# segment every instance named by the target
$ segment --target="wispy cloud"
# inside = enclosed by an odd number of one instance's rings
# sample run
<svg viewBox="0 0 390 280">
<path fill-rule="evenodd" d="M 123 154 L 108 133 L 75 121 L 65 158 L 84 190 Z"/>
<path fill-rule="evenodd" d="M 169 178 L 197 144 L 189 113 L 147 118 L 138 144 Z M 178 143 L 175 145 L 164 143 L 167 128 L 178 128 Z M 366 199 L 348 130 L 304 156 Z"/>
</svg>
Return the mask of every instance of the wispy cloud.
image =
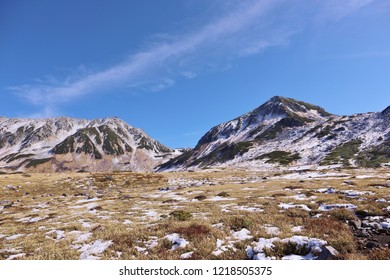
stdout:
<svg viewBox="0 0 390 280">
<path fill-rule="evenodd" d="M 159 91 L 174 85 L 178 77 L 195 78 L 202 72 L 207 71 L 219 64 L 225 65 L 240 57 L 253 55 L 272 47 L 288 44 L 296 30 L 287 14 L 286 18 L 287 22 L 275 20 L 275 11 L 282 11 L 286 5 L 293 10 L 294 6 L 307 1 L 295 0 L 250 0 L 239 3 L 235 1 L 231 2 L 233 12 L 226 13 L 193 30 L 184 34 L 175 34 L 159 36 L 158 43 L 154 42 L 149 46 L 131 55 L 122 62 L 97 72 L 90 73 L 83 66 L 83 71 L 77 71 L 62 81 L 52 80 L 41 80 L 37 83 L 14 86 L 7 88 L 33 104 L 42 106 L 44 114 L 53 114 L 53 108 L 59 104 L 98 92 L 108 92 L 108 89 L 133 87 L 139 87 L 151 91 Z M 346 0 L 342 1 L 334 0 L 317 0 L 321 13 L 320 18 L 333 18 L 337 20 L 358 9 L 368 4 L 374 0 Z"/>
</svg>

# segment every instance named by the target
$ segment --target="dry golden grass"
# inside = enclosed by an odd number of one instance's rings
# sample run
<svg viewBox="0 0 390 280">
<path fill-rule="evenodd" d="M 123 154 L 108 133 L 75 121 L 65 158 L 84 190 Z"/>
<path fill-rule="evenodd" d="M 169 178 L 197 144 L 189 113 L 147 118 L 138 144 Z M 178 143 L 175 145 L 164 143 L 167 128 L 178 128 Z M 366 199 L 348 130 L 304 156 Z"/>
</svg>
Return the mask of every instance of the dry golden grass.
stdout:
<svg viewBox="0 0 390 280">
<path fill-rule="evenodd" d="M 85 247 L 91 246 L 97 242 L 111 242 L 103 251 L 90 252 L 90 256 L 105 259 L 180 259 L 183 253 L 192 252 L 191 259 L 247 259 L 245 248 L 261 237 L 268 238 L 275 236 L 286 238 L 296 235 L 301 235 L 323 239 L 340 252 L 340 259 L 388 259 L 388 249 L 360 250 L 351 228 L 347 225 L 347 221 L 356 218 L 351 210 L 339 209 L 327 212 L 318 211 L 321 204 L 350 203 L 357 206 L 357 212 L 366 215 L 389 215 L 384 209 L 390 204 L 376 201 L 382 198 L 390 200 L 390 188 L 384 186 L 390 182 L 387 170 L 351 170 L 340 170 L 339 176 L 331 175 L 317 178 L 290 176 L 288 172 L 279 174 L 239 170 L 206 170 L 202 172 L 146 173 L 121 172 L 101 173 L 0 174 L 0 259 L 14 258 L 23 259 L 79 259 Z M 189 242 L 185 247 L 172 250 L 173 244 L 165 236 L 175 233 Z M 234 237 L 233 233 L 247 228 L 253 237 L 242 241 Z M 217 248 L 217 239 L 232 245 L 220 255 L 212 254 Z M 370 191 L 370 194 L 350 198 L 340 192 L 349 190 Z M 294 251 L 287 243 L 271 253 L 279 258 L 285 253 Z M 334 187 L 339 192 L 332 194 L 319 193 L 317 189 Z M 282 209 L 280 203 L 295 205 L 306 205 L 310 211 L 297 207 Z M 278 227 L 278 234 L 268 232 L 267 227 Z M 302 226 L 302 232 L 291 231 L 296 226 Z M 373 177 L 357 177 L 362 174 L 369 174 Z M 353 185 L 345 183 L 346 179 L 353 181 Z M 5 188 L 10 185 L 16 188 Z"/>
</svg>

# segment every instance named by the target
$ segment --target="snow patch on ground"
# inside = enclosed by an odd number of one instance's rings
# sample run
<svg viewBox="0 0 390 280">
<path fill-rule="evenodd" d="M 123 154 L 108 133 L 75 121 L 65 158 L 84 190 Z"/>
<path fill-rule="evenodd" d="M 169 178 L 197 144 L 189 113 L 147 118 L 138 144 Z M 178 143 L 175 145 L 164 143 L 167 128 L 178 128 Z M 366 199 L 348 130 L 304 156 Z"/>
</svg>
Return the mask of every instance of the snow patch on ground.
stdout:
<svg viewBox="0 0 390 280">
<path fill-rule="evenodd" d="M 64 238 L 65 236 L 65 232 L 61 230 L 52 230 L 48 232 L 46 232 L 46 236 L 44 237 L 56 240 L 60 240 Z"/>
<path fill-rule="evenodd" d="M 284 210 L 286 210 L 292 208 L 300 208 L 307 211 L 311 211 L 311 210 L 307 205 L 303 204 L 286 203 L 281 203 L 277 206 L 283 209 Z"/>
<path fill-rule="evenodd" d="M 322 204 L 318 209 L 318 210 L 323 211 L 330 211 L 334 209 L 355 209 L 358 207 L 352 204 Z"/>
<path fill-rule="evenodd" d="M 177 233 L 173 233 L 165 236 L 166 239 L 168 240 L 172 243 L 172 247 L 171 250 L 175 250 L 179 248 L 185 248 L 189 243 L 188 241 L 183 238 L 178 234 Z"/>
<path fill-rule="evenodd" d="M 272 225 L 267 224 L 263 226 L 263 227 L 268 235 L 278 235 L 280 234 L 280 230 L 279 228 Z"/>
<path fill-rule="evenodd" d="M 321 188 L 316 190 L 316 192 L 327 194 L 332 194 L 336 193 L 336 189 L 335 189 L 331 187 L 327 188 Z"/>
<path fill-rule="evenodd" d="M 32 223 L 40 221 L 46 218 L 42 217 L 24 217 L 26 218 L 22 218 L 15 221 L 19 222 L 28 223 Z"/>
<path fill-rule="evenodd" d="M 194 252 L 192 251 L 190 252 L 188 252 L 180 255 L 181 260 L 182 259 L 186 259 L 191 258 Z"/>
<path fill-rule="evenodd" d="M 213 197 L 205 200 L 212 201 L 217 201 L 236 200 L 236 198 L 230 198 L 218 196 L 215 197 Z"/>
<path fill-rule="evenodd" d="M 322 247 L 328 243 L 326 241 L 319 239 L 302 236 L 291 236 L 293 237 L 282 239 L 276 237 L 268 239 L 260 238 L 258 242 L 254 242 L 252 246 L 247 246 L 246 251 L 248 258 L 255 260 L 271 260 L 272 258 L 268 256 L 264 253 L 264 249 L 270 249 L 274 248 L 276 242 L 286 243 L 290 243 L 295 244 L 297 249 L 304 247 L 310 252 L 306 256 L 291 255 L 282 257 L 282 259 L 316 259 L 316 256 L 322 251 Z"/>
<path fill-rule="evenodd" d="M 23 257 L 27 254 L 25 253 L 20 253 L 18 254 L 11 255 L 5 260 L 12 260 Z"/>
<path fill-rule="evenodd" d="M 254 237 L 250 235 L 250 231 L 248 229 L 244 228 L 239 231 L 234 232 L 232 236 L 233 236 L 233 238 L 240 240 L 245 240 L 253 238 Z"/>
<path fill-rule="evenodd" d="M 291 228 L 291 231 L 294 232 L 301 232 L 303 230 L 303 226 L 295 226 Z"/>
<path fill-rule="evenodd" d="M 111 239 L 110 241 L 96 240 L 94 243 L 85 245 L 81 248 L 78 250 L 81 252 L 80 259 L 83 260 L 98 260 L 99 256 L 98 255 L 102 253 L 112 244 L 112 243 Z"/>
<path fill-rule="evenodd" d="M 23 234 L 14 234 L 16 235 L 9 236 L 5 238 L 7 241 L 12 240 L 14 240 L 23 236 L 25 235 Z"/>
</svg>

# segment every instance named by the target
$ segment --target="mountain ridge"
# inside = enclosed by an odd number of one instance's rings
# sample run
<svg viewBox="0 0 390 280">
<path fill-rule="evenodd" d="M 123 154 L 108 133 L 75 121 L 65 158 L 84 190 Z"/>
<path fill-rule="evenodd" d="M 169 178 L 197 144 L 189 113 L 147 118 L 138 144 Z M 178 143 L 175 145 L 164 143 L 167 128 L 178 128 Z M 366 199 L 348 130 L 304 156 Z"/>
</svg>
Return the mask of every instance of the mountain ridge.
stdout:
<svg viewBox="0 0 390 280">
<path fill-rule="evenodd" d="M 116 117 L 90 120 L 65 117 L 58 117 L 54 118 L 34 119 L 28 118 L 24 119 L 0 118 L 0 168 L 10 170 L 36 169 L 40 171 L 53 171 L 82 170 L 95 171 L 118 170 L 151 171 L 155 165 L 163 162 L 164 157 L 168 157 L 174 154 L 174 150 L 168 148 L 146 134 L 143 130 L 133 127 Z"/>
<path fill-rule="evenodd" d="M 339 116 L 328 112 L 322 107 L 294 99 L 280 96 L 274 96 L 266 102 L 247 113 L 213 127 L 201 137 L 193 149 L 170 149 L 149 136 L 141 129 L 133 127 L 116 117 L 90 120 L 67 117 L 61 117 L 40 119 L 0 117 L 0 170 L 13 171 L 101 171 L 120 170 L 143 171 L 169 171 L 216 167 L 263 168 L 316 165 L 335 166 L 349 166 L 376 167 L 390 164 L 390 106 L 380 112 L 355 114 L 348 116 Z"/>
<path fill-rule="evenodd" d="M 295 164 L 300 165 L 323 165 L 327 163 L 334 165 L 338 164 L 351 166 L 358 165 L 368 166 L 373 165 L 377 166 L 381 164 L 390 162 L 390 156 L 387 141 L 390 137 L 389 113 L 390 106 L 382 112 L 374 113 L 354 114 L 350 116 L 340 116 L 329 113 L 321 107 L 290 98 L 275 96 L 257 108 L 230 121 L 222 123 L 212 128 L 200 139 L 195 148 L 161 165 L 158 171 L 194 168 L 201 168 L 226 166 L 255 168 L 261 166 L 265 167 Z M 380 153 L 380 160 L 373 160 L 365 153 L 371 153 L 370 149 Z M 339 156 L 336 152 L 350 148 L 356 153 Z M 335 154 L 331 154 L 335 150 Z"/>
</svg>

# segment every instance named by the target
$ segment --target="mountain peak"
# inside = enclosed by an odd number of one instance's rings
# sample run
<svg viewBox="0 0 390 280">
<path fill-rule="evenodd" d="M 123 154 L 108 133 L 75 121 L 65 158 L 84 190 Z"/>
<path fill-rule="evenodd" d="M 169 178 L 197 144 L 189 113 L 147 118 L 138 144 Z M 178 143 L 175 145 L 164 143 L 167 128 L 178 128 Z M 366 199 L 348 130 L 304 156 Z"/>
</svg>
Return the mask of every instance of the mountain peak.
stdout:
<svg viewBox="0 0 390 280">
<path fill-rule="evenodd" d="M 290 115 L 292 114 L 311 113 L 311 115 L 318 115 L 318 117 L 323 118 L 328 117 L 332 115 L 326 111 L 321 107 L 305 102 L 294 99 L 281 96 L 274 96 L 256 110 L 266 111 L 266 113 L 271 114 L 283 115 L 285 114 Z"/>
<path fill-rule="evenodd" d="M 275 102 L 273 103 L 278 102 L 282 102 L 287 98 L 280 96 L 274 96 L 267 102 Z"/>
<path fill-rule="evenodd" d="M 386 116 L 390 116 L 390 107 L 389 105 L 386 109 L 381 112 L 382 115 Z"/>
</svg>

